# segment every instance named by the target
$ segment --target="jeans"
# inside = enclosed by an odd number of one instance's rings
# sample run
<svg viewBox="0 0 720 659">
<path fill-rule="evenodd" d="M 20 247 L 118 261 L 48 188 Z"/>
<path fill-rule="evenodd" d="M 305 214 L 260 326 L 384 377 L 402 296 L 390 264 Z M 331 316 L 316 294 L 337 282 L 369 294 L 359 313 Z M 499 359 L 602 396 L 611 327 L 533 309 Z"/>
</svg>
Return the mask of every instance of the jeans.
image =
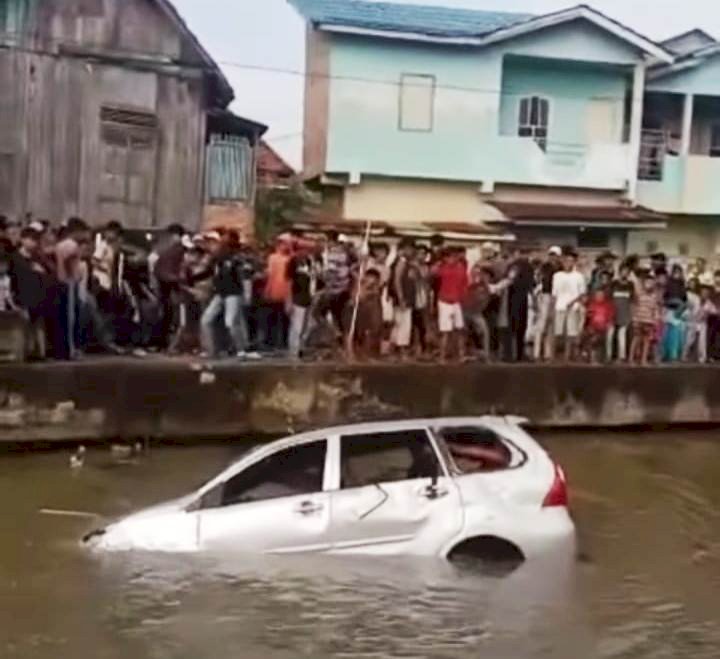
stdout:
<svg viewBox="0 0 720 659">
<path fill-rule="evenodd" d="M 689 358 L 691 350 L 696 346 L 697 354 L 697 361 L 704 364 L 707 360 L 708 327 L 706 323 L 702 322 L 698 323 L 692 322 L 688 322 L 683 353 L 683 359 L 686 360 Z"/>
<path fill-rule="evenodd" d="M 533 356 L 537 362 L 543 357 L 543 347 L 545 348 L 544 353 L 544 357 L 549 360 L 552 356 L 553 338 L 554 325 L 553 324 L 553 301 L 552 294 L 548 293 L 541 293 L 538 302 L 538 310 L 536 320 L 534 337 Z"/>
<path fill-rule="evenodd" d="M 608 361 L 612 360 L 615 337 L 617 337 L 617 359 L 620 361 L 627 361 L 627 340 L 628 326 L 615 326 L 608 330 L 606 341 L 606 357 Z"/>
<path fill-rule="evenodd" d="M 272 302 L 266 301 L 261 310 L 262 319 L 261 324 L 264 341 L 264 347 L 269 350 L 282 350 L 287 347 L 288 329 L 288 317 L 286 313 L 284 302 Z"/>
<path fill-rule="evenodd" d="M 241 295 L 222 296 L 216 294 L 211 300 L 204 312 L 201 319 L 201 335 L 203 347 L 211 356 L 217 356 L 218 350 L 215 332 L 217 321 L 222 317 L 224 321 L 224 325 L 228 332 L 232 341 L 235 352 L 242 352 L 246 350 L 248 345 L 248 334 L 243 299 Z"/>
<path fill-rule="evenodd" d="M 291 310 L 290 321 L 288 344 L 290 356 L 294 358 L 299 357 L 301 351 L 304 346 L 304 338 L 308 308 L 296 305 L 293 305 Z"/>
<path fill-rule="evenodd" d="M 473 314 L 466 314 L 466 321 L 471 330 L 475 333 L 480 341 L 485 359 L 490 359 L 490 329 L 487 321 L 482 313 L 475 313 Z"/>
<path fill-rule="evenodd" d="M 73 359 L 77 353 L 78 338 L 77 334 L 78 326 L 78 292 L 76 283 L 59 283 L 56 289 L 55 303 L 56 307 L 56 323 L 53 340 L 54 356 L 59 359 Z"/>
</svg>

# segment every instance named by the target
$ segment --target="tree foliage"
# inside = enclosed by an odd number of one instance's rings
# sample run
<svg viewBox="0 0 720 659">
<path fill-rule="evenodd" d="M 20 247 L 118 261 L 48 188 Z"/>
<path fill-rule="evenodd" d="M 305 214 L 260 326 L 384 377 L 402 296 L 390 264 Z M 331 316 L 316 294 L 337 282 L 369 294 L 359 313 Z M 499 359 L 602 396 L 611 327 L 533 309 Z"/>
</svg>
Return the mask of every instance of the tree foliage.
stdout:
<svg viewBox="0 0 720 659">
<path fill-rule="evenodd" d="M 288 187 L 262 188 L 257 193 L 255 212 L 255 229 L 256 237 L 261 243 L 270 241 L 279 234 L 289 229 L 297 222 L 303 219 L 304 214 L 314 203 L 311 193 L 302 184 L 298 183 Z"/>
</svg>

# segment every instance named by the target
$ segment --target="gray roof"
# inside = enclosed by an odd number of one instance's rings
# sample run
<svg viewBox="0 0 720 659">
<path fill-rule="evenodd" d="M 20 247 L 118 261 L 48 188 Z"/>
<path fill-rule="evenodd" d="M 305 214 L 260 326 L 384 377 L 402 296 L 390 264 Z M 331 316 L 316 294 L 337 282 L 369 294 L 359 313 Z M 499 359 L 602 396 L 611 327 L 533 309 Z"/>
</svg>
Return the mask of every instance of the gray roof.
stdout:
<svg viewBox="0 0 720 659">
<path fill-rule="evenodd" d="M 314 24 L 363 28 L 382 31 L 409 32 L 439 37 L 478 37 L 533 18 L 533 14 L 474 10 L 432 6 L 400 4 L 385 2 L 369 2 L 365 0 L 289 0 L 301 15 Z"/>
</svg>

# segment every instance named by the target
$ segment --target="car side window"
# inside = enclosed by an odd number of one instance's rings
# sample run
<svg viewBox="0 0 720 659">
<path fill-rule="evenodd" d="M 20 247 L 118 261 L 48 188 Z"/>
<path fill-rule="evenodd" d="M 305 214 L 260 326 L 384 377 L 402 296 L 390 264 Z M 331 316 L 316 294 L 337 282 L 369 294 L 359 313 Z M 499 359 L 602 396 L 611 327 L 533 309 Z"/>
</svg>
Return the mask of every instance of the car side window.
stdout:
<svg viewBox="0 0 720 659">
<path fill-rule="evenodd" d="M 415 430 L 346 436 L 341 437 L 341 489 L 358 488 L 376 484 L 435 477 L 441 473 L 441 465 L 425 430 Z"/>
<path fill-rule="evenodd" d="M 323 440 L 282 450 L 272 454 L 252 465 L 208 493 L 203 497 L 201 508 L 213 508 L 316 493 L 323 491 L 323 480 L 327 442 Z"/>
<path fill-rule="evenodd" d="M 498 471 L 510 468 L 513 462 L 513 453 L 506 443 L 493 430 L 480 426 L 460 427 L 440 428 L 437 433 L 445 442 L 460 473 L 470 473 Z"/>
</svg>

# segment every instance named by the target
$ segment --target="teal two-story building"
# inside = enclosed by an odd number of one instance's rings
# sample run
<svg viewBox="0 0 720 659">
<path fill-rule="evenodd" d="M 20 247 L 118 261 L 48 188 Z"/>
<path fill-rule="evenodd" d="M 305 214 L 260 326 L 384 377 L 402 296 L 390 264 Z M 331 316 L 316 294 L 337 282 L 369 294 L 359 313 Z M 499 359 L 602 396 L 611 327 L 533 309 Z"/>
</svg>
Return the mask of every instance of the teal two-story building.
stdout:
<svg viewBox="0 0 720 659">
<path fill-rule="evenodd" d="M 711 155 L 703 154 L 704 164 L 694 163 L 692 149 L 683 156 L 663 152 L 663 177 L 648 179 L 649 105 L 654 109 L 659 95 L 674 95 L 667 107 L 687 110 L 685 76 L 694 79 L 695 121 L 700 135 L 700 117 L 713 110 L 706 97 L 712 78 L 709 63 L 677 68 L 689 43 L 704 40 L 689 34 L 664 44 L 655 42 L 585 5 L 541 16 L 350 0 L 289 0 L 307 21 L 307 68 L 304 163 L 305 176 L 323 189 L 327 215 L 349 229 L 369 222 L 409 233 L 438 232 L 453 236 L 511 239 L 537 248 L 564 242 L 589 250 L 661 247 L 680 219 L 705 207 L 692 186 L 706 186 L 705 200 L 719 193 L 712 190 Z M 704 149 L 713 140 L 712 131 L 696 138 L 696 149 Z M 703 56 L 711 60 L 714 46 L 702 42 Z M 706 76 L 697 76 L 696 68 L 708 67 Z M 708 183 L 697 183 L 698 167 Z"/>
</svg>

